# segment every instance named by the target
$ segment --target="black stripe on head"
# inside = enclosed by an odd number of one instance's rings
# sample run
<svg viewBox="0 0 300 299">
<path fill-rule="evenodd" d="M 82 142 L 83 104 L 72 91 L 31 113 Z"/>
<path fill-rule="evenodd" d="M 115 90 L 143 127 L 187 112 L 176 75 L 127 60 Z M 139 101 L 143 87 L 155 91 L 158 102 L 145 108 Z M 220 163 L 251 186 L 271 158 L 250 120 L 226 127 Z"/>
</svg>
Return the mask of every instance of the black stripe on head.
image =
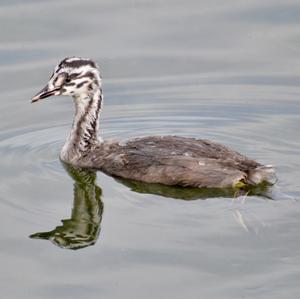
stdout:
<svg viewBox="0 0 300 299">
<path fill-rule="evenodd" d="M 95 75 L 91 72 L 87 72 L 85 73 L 81 76 L 78 78 L 86 78 L 84 77 L 89 78 L 93 80 L 95 77 Z"/>
<path fill-rule="evenodd" d="M 66 83 L 63 85 L 68 86 L 75 86 L 77 84 L 73 82 L 69 82 L 71 83 Z"/>
<path fill-rule="evenodd" d="M 68 61 L 68 59 L 65 59 L 65 60 L 61 62 L 60 67 L 67 67 L 74 68 L 78 68 L 82 66 L 86 66 L 88 65 L 94 68 L 96 68 L 96 64 L 93 61 L 89 60 L 80 60 Z"/>
<path fill-rule="evenodd" d="M 70 74 L 68 78 L 71 79 L 69 80 L 75 79 L 81 75 L 81 73 L 74 73 Z"/>
<path fill-rule="evenodd" d="M 64 59 L 59 63 L 58 68 L 57 72 L 59 69 L 60 68 L 61 68 L 68 59 L 71 59 L 68 57 Z"/>
<path fill-rule="evenodd" d="M 89 81 L 86 80 L 76 85 L 76 88 L 80 88 L 85 84 L 89 82 Z"/>
</svg>

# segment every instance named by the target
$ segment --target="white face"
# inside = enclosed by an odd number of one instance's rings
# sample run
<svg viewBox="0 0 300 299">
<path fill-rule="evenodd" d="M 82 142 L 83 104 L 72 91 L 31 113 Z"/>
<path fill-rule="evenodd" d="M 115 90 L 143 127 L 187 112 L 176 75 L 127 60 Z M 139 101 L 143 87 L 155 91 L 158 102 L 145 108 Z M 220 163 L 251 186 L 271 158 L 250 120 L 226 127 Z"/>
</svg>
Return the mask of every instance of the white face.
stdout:
<svg viewBox="0 0 300 299">
<path fill-rule="evenodd" d="M 98 67 L 94 62 L 88 59 L 76 58 L 66 58 L 56 66 L 54 71 L 48 83 L 44 89 L 35 96 L 33 97 L 32 102 L 54 95 L 65 95 L 69 96 L 80 97 L 91 96 L 101 88 L 101 81 Z"/>
</svg>

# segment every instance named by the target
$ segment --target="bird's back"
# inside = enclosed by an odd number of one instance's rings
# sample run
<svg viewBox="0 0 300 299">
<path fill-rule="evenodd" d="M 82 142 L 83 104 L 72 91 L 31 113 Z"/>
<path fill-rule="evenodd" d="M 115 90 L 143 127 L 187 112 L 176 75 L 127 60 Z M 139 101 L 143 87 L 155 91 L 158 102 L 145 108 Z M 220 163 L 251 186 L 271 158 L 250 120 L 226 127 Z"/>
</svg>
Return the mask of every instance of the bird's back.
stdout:
<svg viewBox="0 0 300 299">
<path fill-rule="evenodd" d="M 160 183 L 168 185 L 175 185 L 199 187 L 230 187 L 234 186 L 241 181 L 246 181 L 251 173 L 262 165 L 222 145 L 206 140 L 201 140 L 193 138 L 187 138 L 175 136 L 148 136 L 150 137 L 136 138 L 125 143 L 111 142 L 103 142 L 94 152 L 90 161 L 91 167 L 97 168 L 113 176 L 144 181 L 150 183 Z"/>
</svg>

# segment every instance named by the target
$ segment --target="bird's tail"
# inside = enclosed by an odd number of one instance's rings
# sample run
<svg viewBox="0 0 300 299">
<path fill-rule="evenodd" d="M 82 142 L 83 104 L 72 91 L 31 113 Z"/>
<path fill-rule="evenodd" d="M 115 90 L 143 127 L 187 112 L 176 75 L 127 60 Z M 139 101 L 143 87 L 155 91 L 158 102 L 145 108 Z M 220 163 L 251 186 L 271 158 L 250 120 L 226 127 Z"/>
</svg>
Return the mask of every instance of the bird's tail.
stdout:
<svg viewBox="0 0 300 299">
<path fill-rule="evenodd" d="M 277 179 L 275 172 L 275 168 L 271 165 L 267 165 L 265 166 L 260 166 L 254 169 L 249 172 L 248 179 L 250 184 L 255 185 L 265 182 L 271 185 L 273 185 L 276 183 Z"/>
</svg>

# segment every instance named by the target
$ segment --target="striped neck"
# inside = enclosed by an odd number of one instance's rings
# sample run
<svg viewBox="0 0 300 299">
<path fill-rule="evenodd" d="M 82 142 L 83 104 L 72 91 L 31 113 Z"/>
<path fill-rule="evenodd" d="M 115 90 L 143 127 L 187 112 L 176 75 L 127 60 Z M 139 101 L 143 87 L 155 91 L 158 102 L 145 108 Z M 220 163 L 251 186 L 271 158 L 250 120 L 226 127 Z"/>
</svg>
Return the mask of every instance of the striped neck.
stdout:
<svg viewBox="0 0 300 299">
<path fill-rule="evenodd" d="M 73 97 L 75 105 L 75 113 L 74 117 L 71 131 L 62 149 L 60 156 L 62 160 L 68 163 L 77 162 L 86 157 L 90 154 L 92 150 L 99 142 L 98 138 L 99 128 L 99 117 L 103 96 L 100 88 L 95 94 L 91 95 L 86 94 L 84 95 Z"/>
</svg>

